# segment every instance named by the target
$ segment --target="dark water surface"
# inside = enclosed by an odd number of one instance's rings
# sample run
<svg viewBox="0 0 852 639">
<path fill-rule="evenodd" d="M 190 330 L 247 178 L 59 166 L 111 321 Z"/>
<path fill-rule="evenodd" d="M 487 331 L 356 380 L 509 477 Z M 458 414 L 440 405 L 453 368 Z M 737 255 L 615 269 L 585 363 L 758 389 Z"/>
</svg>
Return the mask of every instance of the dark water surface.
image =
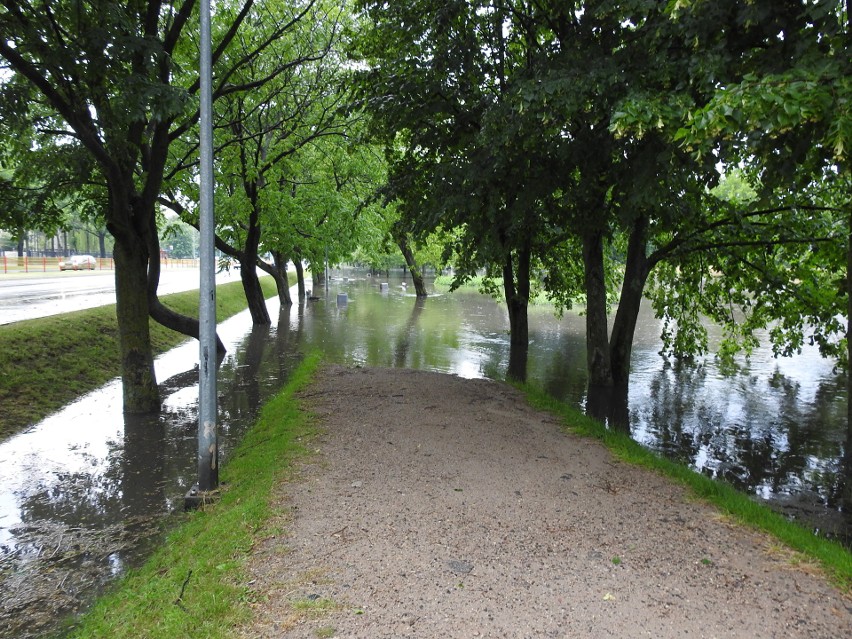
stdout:
<svg viewBox="0 0 852 639">
<path fill-rule="evenodd" d="M 196 477 L 197 343 L 190 342 L 156 360 L 165 410 L 156 418 L 123 418 L 119 381 L 111 383 L 0 446 L 0 637 L 36 637 L 54 628 L 57 619 L 86 605 L 103 585 L 145 557 Z M 847 443 L 845 379 L 811 348 L 793 359 L 777 360 L 761 350 L 733 371 L 721 371 L 712 358 L 691 364 L 667 362 L 659 356 L 659 321 L 643 312 L 633 354 L 629 418 L 632 435 L 642 443 L 716 477 L 722 477 L 825 533 L 849 540 L 851 505 L 841 498 L 850 481 L 850 468 L 842 462 Z M 247 312 L 220 324 L 219 333 L 229 350 L 218 376 L 221 453 L 225 459 L 267 398 L 281 387 L 304 350 L 319 347 L 329 360 L 348 364 L 429 369 L 469 377 L 503 378 L 508 364 L 508 322 L 502 306 L 478 294 L 437 294 L 420 301 L 402 287 L 400 278 L 371 278 L 359 273 L 342 273 L 317 300 L 280 312 L 274 299 L 268 303 L 274 326 L 252 329 Z M 561 399 L 580 406 L 585 404 L 584 318 L 572 313 L 557 321 L 547 309 L 531 309 L 528 379 Z M 380 292 L 379 282 L 389 282 L 389 290 Z"/>
</svg>

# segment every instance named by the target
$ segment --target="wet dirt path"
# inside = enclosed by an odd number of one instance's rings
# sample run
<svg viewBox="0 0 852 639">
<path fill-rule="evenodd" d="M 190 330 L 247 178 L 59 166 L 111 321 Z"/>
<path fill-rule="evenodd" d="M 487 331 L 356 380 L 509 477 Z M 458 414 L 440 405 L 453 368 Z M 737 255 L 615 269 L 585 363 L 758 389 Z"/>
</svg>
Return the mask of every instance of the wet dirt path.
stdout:
<svg viewBox="0 0 852 639">
<path fill-rule="evenodd" d="M 767 537 L 728 523 L 712 508 L 689 499 L 683 489 L 654 474 L 617 461 L 600 444 L 563 433 L 553 418 L 530 408 L 516 390 L 498 383 L 409 370 L 329 367 L 304 397 L 318 413 L 324 433 L 317 443 L 318 452 L 295 481 L 280 485 L 277 506 L 284 534 L 266 539 L 256 550 L 250 571 L 256 601 L 254 623 L 243 629 L 246 637 L 634 637 L 846 637 L 852 629 L 852 603 L 814 570 L 791 562 L 792 556 Z"/>
</svg>

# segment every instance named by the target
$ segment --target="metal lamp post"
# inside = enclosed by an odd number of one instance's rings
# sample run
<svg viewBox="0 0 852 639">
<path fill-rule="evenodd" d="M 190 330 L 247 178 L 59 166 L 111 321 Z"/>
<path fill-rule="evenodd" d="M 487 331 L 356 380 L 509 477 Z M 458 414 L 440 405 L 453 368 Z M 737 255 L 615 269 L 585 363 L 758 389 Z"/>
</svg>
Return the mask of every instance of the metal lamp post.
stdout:
<svg viewBox="0 0 852 639">
<path fill-rule="evenodd" d="M 216 373 L 217 369 L 216 334 L 216 308 L 214 231 L 215 225 L 214 206 L 212 118 L 212 73 L 210 0 L 201 0 L 200 7 L 200 218 L 200 273 L 199 308 L 200 334 L 198 437 L 198 484 L 187 497 L 187 506 L 196 506 L 208 500 L 211 492 L 218 488 L 218 459 Z"/>
</svg>

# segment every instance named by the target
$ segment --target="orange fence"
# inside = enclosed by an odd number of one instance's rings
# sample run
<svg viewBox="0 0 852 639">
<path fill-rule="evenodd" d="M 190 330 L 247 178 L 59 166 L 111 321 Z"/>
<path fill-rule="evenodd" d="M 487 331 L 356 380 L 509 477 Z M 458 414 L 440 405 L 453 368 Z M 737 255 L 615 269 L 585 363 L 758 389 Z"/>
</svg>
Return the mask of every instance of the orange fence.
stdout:
<svg viewBox="0 0 852 639">
<path fill-rule="evenodd" d="M 67 258 L 45 257 L 10 257 L 3 255 L 0 259 L 0 273 L 6 274 L 23 273 L 33 273 L 59 271 L 59 262 Z M 198 259 L 179 259 L 163 258 L 161 262 L 161 268 L 166 269 L 191 268 L 198 268 L 199 264 Z M 97 265 L 95 270 L 113 270 L 114 262 L 112 258 L 96 258 Z"/>
</svg>

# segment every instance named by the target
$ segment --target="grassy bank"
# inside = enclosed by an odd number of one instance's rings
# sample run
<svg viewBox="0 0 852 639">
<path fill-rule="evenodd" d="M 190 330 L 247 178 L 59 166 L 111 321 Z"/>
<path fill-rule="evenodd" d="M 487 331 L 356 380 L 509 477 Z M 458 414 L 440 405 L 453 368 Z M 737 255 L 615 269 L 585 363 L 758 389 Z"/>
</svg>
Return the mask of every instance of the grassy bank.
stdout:
<svg viewBox="0 0 852 639">
<path fill-rule="evenodd" d="M 487 278 L 483 276 L 474 276 L 456 289 L 463 292 L 476 292 L 493 298 L 499 303 L 505 303 L 502 280 L 498 278 Z M 556 309 L 554 302 L 550 300 L 545 292 L 535 286 L 529 303 L 530 307 L 538 307 Z M 434 281 L 435 289 L 444 292 L 449 292 L 455 277 L 448 275 L 437 275 Z M 584 307 L 584 300 L 577 299 L 572 303 L 576 307 Z"/>
<path fill-rule="evenodd" d="M 120 374 L 120 358 L 118 346 L 118 332 L 114 305 L 100 307 L 0 326 L 0 439 L 28 427 L 85 393 L 95 389 Z M 241 282 L 232 282 L 217 287 L 217 319 L 223 320 L 247 308 Z M 198 291 L 188 291 L 161 297 L 164 304 L 183 314 L 198 317 Z M 151 338 L 156 355 L 181 343 L 188 338 L 151 321 Z M 261 281 L 266 297 L 276 293 L 273 278 L 263 277 Z"/>
<path fill-rule="evenodd" d="M 651 469 L 685 486 L 697 497 L 715 506 L 724 514 L 744 525 L 767 532 L 799 555 L 789 557 L 792 562 L 817 562 L 833 581 L 845 592 L 852 592 L 852 553 L 840 544 L 814 535 L 811 531 L 787 519 L 726 483 L 709 478 L 685 466 L 666 459 L 644 447 L 625 434 L 608 430 L 604 425 L 573 408 L 546 395 L 542 390 L 527 386 L 523 388 L 531 405 L 561 418 L 567 429 L 577 434 L 599 440 L 617 457 L 629 463 Z"/>
<path fill-rule="evenodd" d="M 270 503 L 273 487 L 287 475 L 294 459 L 307 453 L 307 445 L 313 432 L 311 415 L 301 408 L 293 393 L 308 384 L 321 359 L 314 354 L 307 357 L 294 372 L 285 388 L 263 408 L 257 423 L 246 435 L 221 472 L 222 493 L 221 502 L 186 516 L 186 521 L 170 534 L 167 541 L 142 568 L 130 572 L 108 596 L 102 597 L 69 636 L 78 639 L 129 637 L 152 639 L 213 639 L 231 637 L 234 626 L 247 618 L 249 611 L 243 566 L 258 538 L 272 532 L 265 529 L 271 513 Z"/>
</svg>

